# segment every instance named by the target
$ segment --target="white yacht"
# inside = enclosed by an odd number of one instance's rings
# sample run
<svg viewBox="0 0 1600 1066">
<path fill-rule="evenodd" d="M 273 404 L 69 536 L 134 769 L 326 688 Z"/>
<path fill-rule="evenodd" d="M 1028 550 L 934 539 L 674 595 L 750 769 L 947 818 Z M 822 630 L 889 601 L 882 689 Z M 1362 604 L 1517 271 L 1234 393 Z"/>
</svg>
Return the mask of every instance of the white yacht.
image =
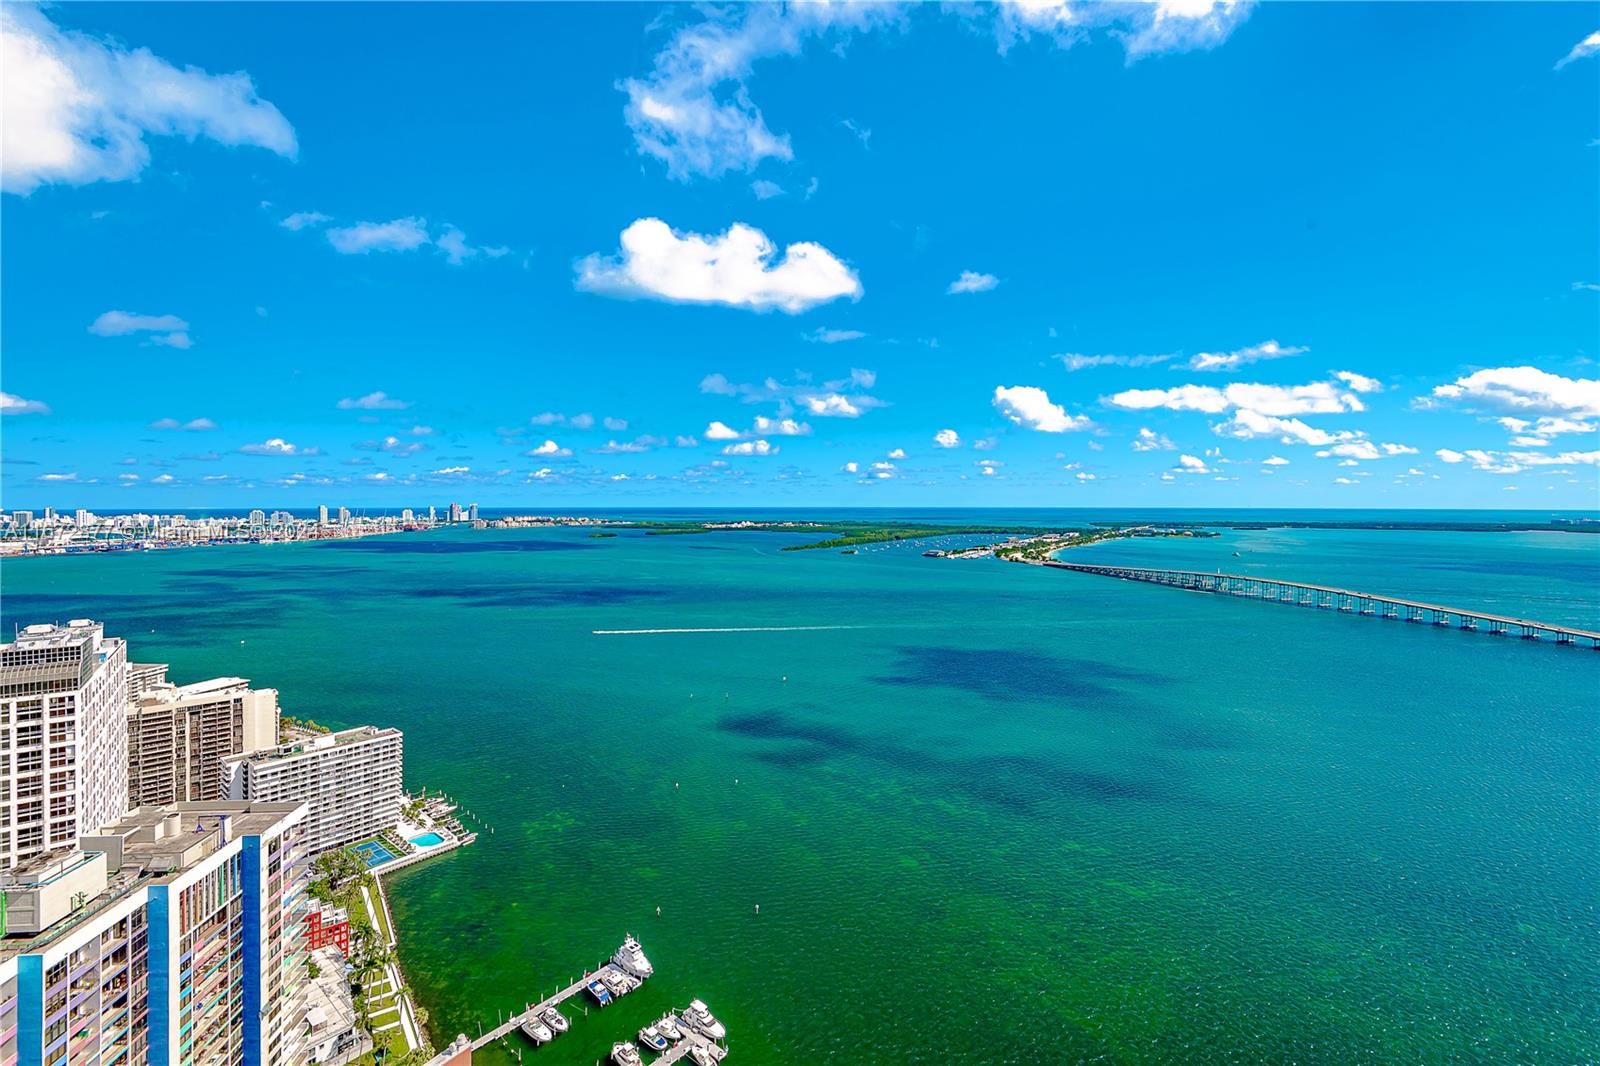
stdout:
<svg viewBox="0 0 1600 1066">
<path fill-rule="evenodd" d="M 676 1018 L 669 1012 L 655 1023 L 656 1029 L 669 1040 L 676 1041 L 683 1038 L 683 1033 L 677 1022 Z"/>
<path fill-rule="evenodd" d="M 714 1040 L 720 1040 L 726 1037 L 726 1029 L 709 1010 L 704 1002 L 696 999 L 683 1011 L 683 1020 L 692 1027 Z"/>
<path fill-rule="evenodd" d="M 555 1034 L 565 1032 L 569 1029 L 570 1023 L 566 1017 L 553 1005 L 540 1012 L 539 1017 Z"/>
<path fill-rule="evenodd" d="M 549 1042 L 554 1039 L 554 1033 L 541 1019 L 535 1016 L 530 1016 L 522 1022 L 520 1027 L 524 1034 L 535 1043 L 541 1045 Z"/>
<path fill-rule="evenodd" d="M 612 958 L 614 963 L 626 972 L 642 980 L 653 975 L 653 967 L 642 951 L 641 945 L 629 934 Z"/>
<path fill-rule="evenodd" d="M 705 1045 L 693 1044 L 689 1046 L 689 1056 L 697 1066 L 717 1066 L 718 1061 L 713 1053 Z"/>
<path fill-rule="evenodd" d="M 610 1057 L 615 1066 L 642 1066 L 642 1060 L 638 1050 L 633 1043 L 624 1041 L 613 1045 Z"/>
<path fill-rule="evenodd" d="M 614 966 L 608 966 L 599 971 L 597 976 L 611 992 L 615 996 L 620 998 L 638 987 L 638 982 Z"/>
</svg>

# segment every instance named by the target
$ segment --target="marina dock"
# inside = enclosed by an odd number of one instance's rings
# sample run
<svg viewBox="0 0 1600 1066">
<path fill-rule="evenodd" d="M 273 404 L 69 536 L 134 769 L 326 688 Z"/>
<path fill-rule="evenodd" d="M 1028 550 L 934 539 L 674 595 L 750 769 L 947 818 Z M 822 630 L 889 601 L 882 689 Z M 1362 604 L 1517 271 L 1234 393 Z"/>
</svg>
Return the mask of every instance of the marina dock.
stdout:
<svg viewBox="0 0 1600 1066">
<path fill-rule="evenodd" d="M 1226 595 L 1404 621 L 1495 635 L 1516 635 L 1525 640 L 1551 639 L 1555 644 L 1586 645 L 1600 651 L 1600 632 L 1502 615 L 1334 587 L 1243 575 L 1117 566 L 1078 564 L 1049 560 L 1038 565 L 1066 570 Z"/>
</svg>

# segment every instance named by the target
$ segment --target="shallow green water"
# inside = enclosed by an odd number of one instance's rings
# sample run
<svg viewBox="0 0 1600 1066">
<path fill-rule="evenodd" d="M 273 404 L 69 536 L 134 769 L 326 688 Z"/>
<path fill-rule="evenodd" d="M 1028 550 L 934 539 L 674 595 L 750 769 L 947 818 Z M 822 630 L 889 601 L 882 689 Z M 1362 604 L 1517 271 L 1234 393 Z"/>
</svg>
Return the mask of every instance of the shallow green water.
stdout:
<svg viewBox="0 0 1600 1066">
<path fill-rule="evenodd" d="M 470 849 L 392 878 L 406 974 L 433 1015 L 436 1038 L 471 1031 L 601 960 L 628 930 L 640 936 L 659 973 L 647 987 L 527 1060 L 586 1064 L 668 1006 L 702 996 L 728 1024 L 734 1063 L 825 1062 L 1584 1062 L 1599 1059 L 1600 654 L 1214 597 L 1000 563 L 923 560 L 912 547 L 780 554 L 781 535 L 591 539 L 580 532 L 456 532 L 340 543 L 27 561 L 5 567 L 4 625 L 90 614 L 132 641 L 134 660 L 170 660 L 178 680 L 233 672 L 279 688 L 286 712 L 340 725 L 372 721 L 406 729 L 408 783 L 448 790 L 492 830 Z M 1285 531 L 1097 546 L 1082 557 L 1293 576 L 1600 627 L 1600 540 L 1582 536 Z M 597 636 L 593 630 L 838 625 L 827 630 Z"/>
</svg>

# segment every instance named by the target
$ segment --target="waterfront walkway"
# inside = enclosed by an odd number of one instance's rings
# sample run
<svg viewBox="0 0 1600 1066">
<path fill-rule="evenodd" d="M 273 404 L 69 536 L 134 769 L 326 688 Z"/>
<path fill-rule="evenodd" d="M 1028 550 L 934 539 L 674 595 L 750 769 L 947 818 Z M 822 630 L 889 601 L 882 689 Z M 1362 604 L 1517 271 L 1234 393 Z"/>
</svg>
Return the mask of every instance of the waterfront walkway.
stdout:
<svg viewBox="0 0 1600 1066">
<path fill-rule="evenodd" d="M 1036 565 L 1212 593 L 1434 625 L 1494 635 L 1515 634 L 1526 640 L 1552 639 L 1556 644 L 1586 645 L 1600 651 L 1600 632 L 1495 614 L 1474 609 L 1466 609 L 1334 587 L 1244 575 L 1074 563 L 1046 560 Z"/>
</svg>

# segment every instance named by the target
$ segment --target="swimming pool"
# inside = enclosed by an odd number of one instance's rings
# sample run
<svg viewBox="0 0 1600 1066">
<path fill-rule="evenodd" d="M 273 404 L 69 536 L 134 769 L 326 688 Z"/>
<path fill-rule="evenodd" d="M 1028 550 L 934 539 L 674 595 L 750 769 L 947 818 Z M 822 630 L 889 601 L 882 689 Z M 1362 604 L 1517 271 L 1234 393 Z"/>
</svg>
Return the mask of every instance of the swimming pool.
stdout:
<svg viewBox="0 0 1600 1066">
<path fill-rule="evenodd" d="M 444 843 L 444 838 L 436 832 L 430 832 L 417 837 L 410 838 L 410 843 L 418 847 L 424 848 L 431 847 Z"/>
<path fill-rule="evenodd" d="M 382 844 L 375 840 L 353 845 L 350 850 L 363 860 L 369 869 L 393 860 L 397 857 Z"/>
</svg>

